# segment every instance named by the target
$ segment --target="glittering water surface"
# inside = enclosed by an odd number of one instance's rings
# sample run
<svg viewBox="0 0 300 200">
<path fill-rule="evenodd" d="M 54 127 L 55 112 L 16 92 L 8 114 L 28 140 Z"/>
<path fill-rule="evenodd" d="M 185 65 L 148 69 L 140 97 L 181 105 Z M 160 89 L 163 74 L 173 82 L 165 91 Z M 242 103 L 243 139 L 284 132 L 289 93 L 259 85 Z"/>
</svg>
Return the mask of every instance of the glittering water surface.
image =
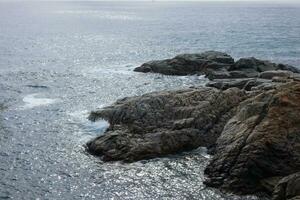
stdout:
<svg viewBox="0 0 300 200">
<path fill-rule="evenodd" d="M 184 88 L 195 85 L 203 85 L 207 81 L 202 77 L 171 77 L 152 74 L 133 73 L 132 69 L 145 61 L 170 57 L 182 52 L 198 52 L 212 49 L 225 51 L 236 57 L 253 56 L 296 65 L 300 65 L 300 8 L 293 5 L 269 5 L 182 3 L 101 3 L 97 2 L 31 3 L 1 3 L 0 4 L 0 159 L 0 199 L 135 199 L 256 199 L 256 197 L 240 197 L 222 193 L 217 190 L 205 187 L 202 182 L 204 178 L 203 171 L 209 159 L 202 147 L 192 152 L 128 164 L 116 163 L 103 163 L 97 158 L 86 153 L 83 146 L 89 140 L 104 132 L 108 125 L 104 120 L 92 124 L 86 118 L 90 111 L 110 104 L 119 98 L 160 90 Z"/>
</svg>

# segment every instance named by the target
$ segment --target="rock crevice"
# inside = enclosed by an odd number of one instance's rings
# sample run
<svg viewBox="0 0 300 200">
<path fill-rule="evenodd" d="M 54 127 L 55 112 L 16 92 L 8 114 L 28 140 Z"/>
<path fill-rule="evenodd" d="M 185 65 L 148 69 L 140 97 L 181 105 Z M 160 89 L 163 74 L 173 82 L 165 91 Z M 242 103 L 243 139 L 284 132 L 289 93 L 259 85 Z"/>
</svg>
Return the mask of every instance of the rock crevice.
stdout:
<svg viewBox="0 0 300 200">
<path fill-rule="evenodd" d="M 252 193 L 262 189 L 259 184 L 262 179 L 270 177 L 287 175 L 296 172 L 300 170 L 300 95 L 300 84 L 292 82 L 274 89 L 258 95 L 243 102 L 239 107 L 237 113 L 226 125 L 217 142 L 216 153 L 205 171 L 208 177 L 207 184 L 211 186 L 218 187 L 238 193 Z"/>
</svg>

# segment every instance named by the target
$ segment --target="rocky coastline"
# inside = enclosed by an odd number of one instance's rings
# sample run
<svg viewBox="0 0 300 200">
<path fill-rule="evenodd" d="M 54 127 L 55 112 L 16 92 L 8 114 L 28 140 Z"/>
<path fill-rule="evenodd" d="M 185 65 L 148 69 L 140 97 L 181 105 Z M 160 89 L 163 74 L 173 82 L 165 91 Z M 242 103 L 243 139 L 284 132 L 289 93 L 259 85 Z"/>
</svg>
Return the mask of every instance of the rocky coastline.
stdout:
<svg viewBox="0 0 300 200">
<path fill-rule="evenodd" d="M 229 55 L 223 52 L 209 51 L 198 54 L 183 54 L 170 59 L 148 62 L 138 67 L 133 71 L 147 73 L 156 73 L 181 76 L 192 75 L 204 75 L 211 81 L 204 87 L 195 87 L 182 90 L 155 92 L 136 97 L 130 97 L 119 100 L 112 105 L 90 113 L 89 120 L 94 121 L 105 118 L 110 124 L 108 130 L 102 135 L 87 143 L 86 147 L 89 152 L 100 157 L 105 161 L 113 161 L 118 160 L 129 162 L 163 156 L 206 146 L 212 156 L 210 163 L 205 170 L 206 178 L 205 184 L 212 187 L 239 194 L 252 194 L 263 191 L 271 195 L 274 200 L 289 199 L 300 199 L 300 69 L 289 65 L 279 64 L 253 58 L 242 58 L 236 61 Z"/>
</svg>

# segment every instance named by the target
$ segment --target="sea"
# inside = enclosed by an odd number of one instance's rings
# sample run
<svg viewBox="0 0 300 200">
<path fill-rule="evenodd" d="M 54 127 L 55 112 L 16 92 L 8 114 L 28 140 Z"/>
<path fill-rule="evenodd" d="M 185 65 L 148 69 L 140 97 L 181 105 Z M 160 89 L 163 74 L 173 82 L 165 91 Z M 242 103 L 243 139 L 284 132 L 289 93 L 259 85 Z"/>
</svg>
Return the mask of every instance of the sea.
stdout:
<svg viewBox="0 0 300 200">
<path fill-rule="evenodd" d="M 193 151 L 132 163 L 113 162 L 105 163 L 98 158 L 87 153 L 84 146 L 86 142 L 104 133 L 109 124 L 103 120 L 93 123 L 87 120 L 88 112 L 100 109 L 124 97 L 141 95 L 152 91 L 173 90 L 207 84 L 207 79 L 202 76 L 168 76 L 133 72 L 134 68 L 150 60 L 170 58 L 180 53 L 197 53 L 209 50 L 225 51 L 236 59 L 251 56 L 300 67 L 300 5 L 291 3 L 243 2 L 165 2 L 158 1 L 140 2 L 51 1 L 35 2 L 1 1 L 0 6 L 0 199 L 33 200 L 60 199 L 72 200 L 83 199 L 163 199 L 250 200 L 268 198 L 252 196 L 238 196 L 207 187 L 203 184 L 205 167 L 211 159 L 204 148 L 198 148 Z"/>
</svg>

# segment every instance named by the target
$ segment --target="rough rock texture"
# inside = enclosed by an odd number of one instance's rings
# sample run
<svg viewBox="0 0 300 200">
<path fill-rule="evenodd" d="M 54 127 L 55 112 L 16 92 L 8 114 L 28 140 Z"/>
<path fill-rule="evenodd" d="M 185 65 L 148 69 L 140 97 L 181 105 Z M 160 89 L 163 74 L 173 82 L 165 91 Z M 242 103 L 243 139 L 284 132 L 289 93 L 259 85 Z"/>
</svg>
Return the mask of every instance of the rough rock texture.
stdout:
<svg viewBox="0 0 300 200">
<path fill-rule="evenodd" d="M 207 73 L 206 72 L 207 77 L 211 80 L 217 79 L 221 79 L 228 78 L 226 79 L 245 78 L 253 78 L 257 77 L 271 79 L 266 77 L 271 76 L 271 73 L 266 74 L 268 73 L 265 72 L 269 71 L 273 72 L 273 76 L 278 76 L 283 77 L 283 71 L 287 72 L 296 73 L 300 73 L 300 70 L 294 67 L 289 65 L 279 64 L 273 63 L 269 61 L 261 60 L 251 57 L 249 58 L 242 58 L 240 59 L 228 68 L 220 70 L 221 69 L 216 69 L 212 70 Z M 281 71 L 276 73 L 273 71 L 278 71 L 276 70 L 280 70 Z M 284 73 L 285 77 L 290 77 L 285 74 Z"/>
<path fill-rule="evenodd" d="M 238 193 L 252 193 L 262 189 L 260 181 L 265 178 L 288 175 L 299 171 L 300 167 L 300 82 L 291 82 L 259 94 L 242 102 L 238 108 L 237 114 L 226 124 L 220 137 L 217 141 L 216 152 L 213 159 L 204 172 L 207 176 L 206 184 L 210 186 L 217 187 L 232 191 Z"/>
<path fill-rule="evenodd" d="M 153 61 L 145 63 L 139 67 L 135 68 L 134 71 L 139 72 L 143 72 L 147 73 L 148 72 L 159 73 L 167 75 L 188 75 L 195 74 L 202 75 L 206 73 L 207 71 L 212 70 L 228 68 L 234 63 L 234 59 L 232 57 L 225 53 L 214 51 L 208 51 L 203 53 L 197 54 L 185 54 L 179 55 L 171 59 Z"/>
<path fill-rule="evenodd" d="M 291 77 L 293 73 L 289 71 L 283 70 L 279 70 L 275 71 L 269 70 L 271 71 L 265 71 L 259 74 L 259 78 L 266 79 L 271 79 L 275 77 L 288 78 L 290 78 Z"/>
<path fill-rule="evenodd" d="M 210 51 L 199 54 L 183 54 L 171 59 L 148 62 L 134 70 L 141 72 L 151 72 L 172 75 L 178 75 L 203 74 L 213 81 L 209 82 L 206 87 L 188 89 L 184 90 L 156 92 L 137 97 L 125 98 L 106 108 L 91 113 L 90 120 L 104 119 L 109 121 L 110 127 L 104 134 L 87 143 L 87 150 L 106 161 L 121 160 L 128 162 L 161 156 L 191 149 L 203 146 L 207 147 L 214 156 L 204 172 L 207 176 L 206 184 L 236 193 L 254 193 L 260 191 L 265 191 L 273 195 L 274 200 L 286 199 L 293 200 L 300 199 L 299 192 L 300 155 L 300 71 L 296 68 L 288 65 L 278 64 L 253 58 L 242 58 L 235 63 L 231 56 L 221 52 Z"/>
<path fill-rule="evenodd" d="M 139 97 L 126 98 L 118 101 L 112 106 L 104 108 L 103 110 L 91 113 L 90 118 L 92 121 L 102 118 L 108 120 L 110 124 L 109 130 L 103 135 L 91 141 L 87 145 L 87 149 L 92 153 L 101 156 L 105 160 L 118 160 L 131 161 L 155 157 L 178 152 L 204 146 L 208 147 L 214 144 L 223 129 L 224 125 L 232 116 L 238 104 L 246 97 L 245 93 L 238 89 L 234 88 L 223 91 L 213 88 L 203 88 L 193 88 L 179 91 L 161 92 L 150 93 Z"/>
<path fill-rule="evenodd" d="M 253 78 L 245 78 L 243 79 L 217 79 L 206 84 L 206 86 L 211 87 L 213 87 L 219 89 L 224 90 L 235 87 L 241 89 L 247 90 L 248 91 L 252 90 L 253 87 L 256 87 L 263 84 L 265 85 L 271 83 L 271 81 L 269 80 Z"/>
<path fill-rule="evenodd" d="M 259 77 L 261 72 L 270 71 L 281 70 L 290 71 L 294 73 L 300 73 L 300 70 L 294 67 L 289 65 L 279 64 L 273 63 L 269 61 L 260 60 L 252 57 L 248 58 L 242 58 L 234 63 L 234 59 L 229 55 L 225 53 L 221 52 L 213 51 L 208 51 L 203 53 L 197 54 L 185 54 L 179 55 L 171 59 L 153 61 L 145 63 L 139 67 L 135 68 L 134 71 L 148 73 L 148 72 L 159 73 L 167 75 L 192 75 L 190 74 L 204 75 L 211 80 L 218 79 L 227 79 L 246 78 L 250 78 Z"/>
<path fill-rule="evenodd" d="M 276 186 L 273 193 L 273 200 L 299 200 L 300 198 L 300 172 L 298 172 L 285 177 L 280 180 Z"/>
<path fill-rule="evenodd" d="M 253 57 L 249 57 L 251 58 L 242 58 L 237 61 L 229 70 L 231 71 L 235 70 L 244 72 L 244 74 L 248 77 L 257 77 L 259 74 L 261 72 L 273 70 L 277 70 L 278 69 L 276 64 L 271 62 L 257 59 Z"/>
</svg>

